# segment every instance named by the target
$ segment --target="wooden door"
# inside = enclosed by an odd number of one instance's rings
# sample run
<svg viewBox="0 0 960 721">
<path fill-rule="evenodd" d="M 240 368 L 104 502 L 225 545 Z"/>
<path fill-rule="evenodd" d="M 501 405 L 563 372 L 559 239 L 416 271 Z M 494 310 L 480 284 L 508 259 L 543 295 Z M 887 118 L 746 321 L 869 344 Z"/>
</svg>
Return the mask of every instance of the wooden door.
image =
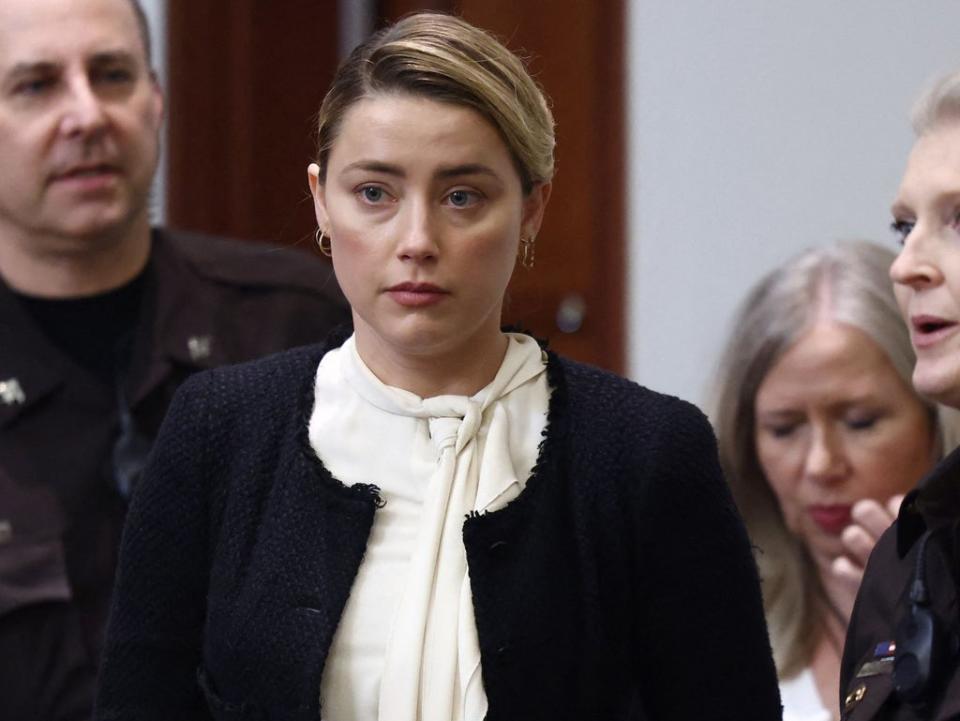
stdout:
<svg viewBox="0 0 960 721">
<path fill-rule="evenodd" d="M 169 6 L 170 108 L 168 212 L 172 225 L 246 237 L 312 244 L 313 217 L 305 191 L 304 168 L 313 148 L 311 121 L 336 66 L 336 3 L 331 0 L 208 0 L 189 2 L 177 1 Z M 624 195 L 626 154 L 624 134 L 624 13 L 622 0 L 567 1 L 517 0 L 379 0 L 378 17 L 385 23 L 419 8 L 453 11 L 502 37 L 509 46 L 530 58 L 530 67 L 551 98 L 557 125 L 557 169 L 552 198 L 537 244 L 534 270 L 516 269 L 504 320 L 530 329 L 564 355 L 622 372 L 624 365 L 625 272 Z"/>
<path fill-rule="evenodd" d="M 168 171 L 167 216 L 171 226 L 254 240 L 269 240 L 287 245 L 300 245 L 312 252 L 315 221 L 307 187 L 306 167 L 314 155 L 313 119 L 338 64 L 336 0 L 171 0 L 168 10 Z"/>
</svg>

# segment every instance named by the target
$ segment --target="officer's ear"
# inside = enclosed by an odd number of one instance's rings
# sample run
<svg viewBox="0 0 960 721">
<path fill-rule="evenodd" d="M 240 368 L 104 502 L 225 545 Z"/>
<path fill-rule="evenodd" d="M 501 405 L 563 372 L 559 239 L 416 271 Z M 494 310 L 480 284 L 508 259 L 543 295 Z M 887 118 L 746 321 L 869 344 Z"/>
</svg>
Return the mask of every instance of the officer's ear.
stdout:
<svg viewBox="0 0 960 721">
<path fill-rule="evenodd" d="M 310 163 L 307 168 L 308 178 L 308 183 L 313 200 L 318 227 L 324 229 L 328 227 L 328 217 L 326 209 L 325 196 L 325 186 L 320 181 L 319 175 L 320 171 L 319 166 L 315 163 Z"/>
</svg>

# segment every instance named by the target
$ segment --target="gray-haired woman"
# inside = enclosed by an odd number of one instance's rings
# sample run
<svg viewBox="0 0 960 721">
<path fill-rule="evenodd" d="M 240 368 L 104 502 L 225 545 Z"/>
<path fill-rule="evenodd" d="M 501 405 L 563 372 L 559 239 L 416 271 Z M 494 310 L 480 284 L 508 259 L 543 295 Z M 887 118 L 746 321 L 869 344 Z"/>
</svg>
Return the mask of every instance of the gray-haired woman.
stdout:
<svg viewBox="0 0 960 721">
<path fill-rule="evenodd" d="M 914 360 L 907 329 L 899 314 L 887 272 L 895 254 L 875 244 L 856 240 L 809 250 L 770 272 L 750 291 L 736 318 L 717 380 L 714 418 L 724 470 L 758 552 L 766 612 L 788 721 L 818 721 L 836 718 L 839 668 L 843 639 L 863 567 L 875 542 L 891 521 L 900 499 L 954 441 L 957 423 L 913 391 L 909 379 Z"/>
</svg>

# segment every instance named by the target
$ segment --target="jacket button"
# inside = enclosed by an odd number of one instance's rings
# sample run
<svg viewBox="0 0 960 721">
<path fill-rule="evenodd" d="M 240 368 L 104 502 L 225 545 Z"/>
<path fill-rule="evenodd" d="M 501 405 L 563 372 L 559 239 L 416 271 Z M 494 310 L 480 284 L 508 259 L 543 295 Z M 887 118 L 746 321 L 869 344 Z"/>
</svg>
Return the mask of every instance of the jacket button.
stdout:
<svg viewBox="0 0 960 721">
<path fill-rule="evenodd" d="M 0 546 L 10 542 L 13 536 L 13 528 L 11 522 L 7 520 L 0 520 Z"/>
<path fill-rule="evenodd" d="M 493 542 L 489 547 L 488 550 L 491 556 L 495 558 L 503 558 L 506 554 L 508 547 L 508 542 L 501 540 Z"/>
</svg>

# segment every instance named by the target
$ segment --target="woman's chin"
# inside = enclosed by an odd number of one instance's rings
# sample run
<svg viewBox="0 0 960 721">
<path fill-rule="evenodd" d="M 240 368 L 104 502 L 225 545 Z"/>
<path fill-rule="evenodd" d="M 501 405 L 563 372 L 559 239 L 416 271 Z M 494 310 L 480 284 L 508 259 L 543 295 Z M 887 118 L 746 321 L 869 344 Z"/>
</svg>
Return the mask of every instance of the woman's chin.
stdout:
<svg viewBox="0 0 960 721">
<path fill-rule="evenodd" d="M 912 379 L 914 387 L 919 394 L 932 401 L 955 408 L 960 408 L 960 358 L 956 363 L 956 368 L 947 369 L 929 368 L 928 364 L 918 363 L 914 371 Z"/>
<path fill-rule="evenodd" d="M 814 537 L 808 537 L 805 543 L 808 552 L 821 573 L 830 571 L 833 561 L 842 556 L 846 555 L 846 550 L 839 536 L 818 530 Z"/>
</svg>

